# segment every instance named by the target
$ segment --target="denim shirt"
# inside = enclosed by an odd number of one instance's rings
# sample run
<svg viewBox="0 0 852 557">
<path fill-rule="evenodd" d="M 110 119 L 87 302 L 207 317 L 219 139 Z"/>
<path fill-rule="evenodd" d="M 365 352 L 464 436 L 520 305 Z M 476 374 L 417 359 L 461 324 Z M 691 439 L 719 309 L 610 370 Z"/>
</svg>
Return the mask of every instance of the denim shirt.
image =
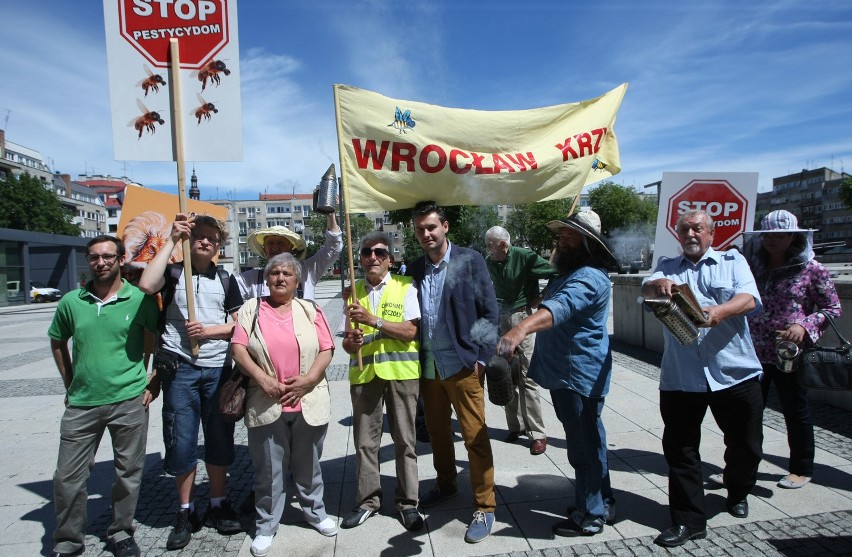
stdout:
<svg viewBox="0 0 852 557">
<path fill-rule="evenodd" d="M 547 310 L 552 314 L 553 328 L 536 333 L 536 342 L 528 373 L 529 377 L 542 387 L 549 390 L 567 388 L 587 397 L 604 397 L 609 391 L 612 363 L 607 326 L 611 287 L 609 277 L 603 270 L 586 266 L 554 279 L 545 291 L 545 297 L 539 307 L 539 311 Z"/>
<path fill-rule="evenodd" d="M 423 337 L 423 349 L 426 355 L 425 364 L 422 370 L 422 377 L 429 379 L 436 378 L 435 371 L 443 378 L 449 377 L 465 367 L 458 355 L 455 346 L 446 327 L 438 327 L 437 323 L 446 323 L 446 307 L 442 302 L 444 283 L 447 277 L 452 244 L 448 242 L 448 248 L 442 260 L 436 265 L 426 258 L 425 273 L 423 283 L 422 302 L 422 320 L 425 321 L 426 333 Z"/>
<path fill-rule="evenodd" d="M 689 345 L 681 345 L 668 330 L 664 329 L 664 352 L 661 367 L 660 391 L 708 392 L 725 389 L 762 375 L 762 368 L 756 354 L 745 316 L 727 318 L 715 327 L 699 329 L 699 340 Z M 738 294 L 745 293 L 754 297 L 757 306 L 748 314 L 753 316 L 762 310 L 762 304 L 754 278 L 744 257 L 737 251 L 718 252 L 710 248 L 696 264 L 681 255 L 673 258 L 661 257 L 654 272 L 643 283 L 665 277 L 679 284 L 688 284 L 702 307 L 722 304 Z"/>
</svg>

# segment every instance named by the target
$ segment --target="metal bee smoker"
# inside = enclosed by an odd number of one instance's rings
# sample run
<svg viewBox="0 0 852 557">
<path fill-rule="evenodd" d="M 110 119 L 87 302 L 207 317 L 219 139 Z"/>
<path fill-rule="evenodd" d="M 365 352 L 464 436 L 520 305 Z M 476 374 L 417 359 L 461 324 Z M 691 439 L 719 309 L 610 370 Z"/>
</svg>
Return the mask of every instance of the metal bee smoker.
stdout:
<svg viewBox="0 0 852 557">
<path fill-rule="evenodd" d="M 776 366 L 778 370 L 784 373 L 792 373 L 798 369 L 800 361 L 800 348 L 793 342 L 776 339 Z"/>
<path fill-rule="evenodd" d="M 697 340 L 699 335 L 698 327 L 694 323 L 672 298 L 664 297 L 666 298 L 643 299 L 643 304 L 652 311 L 657 318 L 672 334 L 680 344 L 685 345 L 691 344 Z"/>
<path fill-rule="evenodd" d="M 313 208 L 315 212 L 323 214 L 335 213 L 337 206 L 336 200 L 337 196 L 338 186 L 334 164 L 332 164 L 323 176 L 319 184 L 315 189 L 313 193 Z"/>
</svg>

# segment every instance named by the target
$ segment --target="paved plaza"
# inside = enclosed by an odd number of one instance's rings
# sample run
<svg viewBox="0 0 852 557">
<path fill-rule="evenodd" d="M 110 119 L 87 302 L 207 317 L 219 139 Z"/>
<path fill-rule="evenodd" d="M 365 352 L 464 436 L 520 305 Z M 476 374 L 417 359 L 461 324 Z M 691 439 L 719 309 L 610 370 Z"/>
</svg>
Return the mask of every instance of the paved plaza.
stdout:
<svg viewBox="0 0 852 557">
<path fill-rule="evenodd" d="M 649 555 L 754 555 L 787 556 L 852 555 L 852 413 L 815 404 L 817 463 L 814 482 L 799 490 L 784 490 L 774 485 L 784 472 L 788 452 L 784 422 L 772 400 L 764 418 L 764 454 L 747 519 L 735 519 L 725 512 L 725 489 L 707 490 L 708 537 L 669 551 L 653 545 L 654 536 L 669 525 L 666 468 L 661 447 L 662 424 L 658 405 L 659 355 L 618 344 L 613 349 L 615 368 L 603 418 L 607 428 L 612 482 L 617 498 L 617 522 L 593 538 L 553 538 L 549 526 L 561 518 L 573 492 L 573 471 L 567 461 L 564 436 L 545 390 L 542 399 L 549 444 L 545 454 L 531 457 L 527 443 L 507 444 L 502 441 L 507 433 L 502 408 L 487 403 L 487 417 L 494 455 L 498 506 L 492 535 L 476 546 L 462 541 L 472 513 L 466 454 L 459 436 L 456 444 L 459 496 L 427 510 L 425 528 L 419 533 L 406 532 L 395 516 L 392 497 L 394 482 L 393 446 L 386 432 L 380 454 L 386 498 L 382 512 L 358 527 L 326 539 L 305 523 L 292 495 L 270 555 L 355 557 L 419 555 L 432 556 L 499 555 L 525 556 L 598 555 L 636 556 Z M 55 521 L 52 500 L 52 477 L 55 467 L 64 390 L 50 353 L 46 332 L 57 304 L 48 304 L 0 309 L 0 556 L 46 556 L 51 550 Z M 249 556 L 250 535 L 222 536 L 204 527 L 182 551 L 168 552 L 164 547 L 177 505 L 173 479 L 164 474 L 160 398 L 152 405 L 145 474 L 137 516 L 136 538 L 144 555 L 200 556 L 204 555 Z M 322 458 L 326 507 L 336 521 L 354 506 L 355 474 L 346 354 L 339 348 L 328 371 L 333 410 Z M 103 537 L 110 518 L 109 497 L 112 475 L 110 440 L 105 438 L 97 455 L 89 486 L 89 524 L 85 556 L 112 555 Z M 251 491 L 252 472 L 244 425 L 237 424 L 237 458 L 230 470 L 230 498 L 237 504 Z M 702 456 L 706 475 L 721 471 L 723 446 L 720 433 L 708 411 L 703 430 Z M 342 316 L 339 280 L 319 285 L 316 296 L 334 329 Z M 428 444 L 418 443 L 421 491 L 429 488 L 435 475 Z M 207 481 L 200 464 L 197 494 L 201 512 L 207 508 Z M 253 534 L 253 517 L 243 517 L 246 532 Z"/>
</svg>

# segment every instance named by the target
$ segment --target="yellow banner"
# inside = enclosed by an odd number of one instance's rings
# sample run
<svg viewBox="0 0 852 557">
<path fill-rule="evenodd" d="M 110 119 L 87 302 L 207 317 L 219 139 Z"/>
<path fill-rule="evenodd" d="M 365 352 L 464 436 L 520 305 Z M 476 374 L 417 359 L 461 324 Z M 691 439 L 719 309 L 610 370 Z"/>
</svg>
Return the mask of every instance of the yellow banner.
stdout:
<svg viewBox="0 0 852 557">
<path fill-rule="evenodd" d="M 435 200 L 439 205 L 474 205 L 519 204 L 577 196 L 585 185 L 613 176 L 621 170 L 617 140 L 613 130 L 616 114 L 627 88 L 626 83 L 597 98 L 580 102 L 520 111 L 482 111 L 448 108 L 412 101 L 392 99 L 373 92 L 345 85 L 334 85 L 338 138 L 344 183 L 347 189 L 347 212 L 362 212 L 408 208 L 425 199 Z"/>
</svg>

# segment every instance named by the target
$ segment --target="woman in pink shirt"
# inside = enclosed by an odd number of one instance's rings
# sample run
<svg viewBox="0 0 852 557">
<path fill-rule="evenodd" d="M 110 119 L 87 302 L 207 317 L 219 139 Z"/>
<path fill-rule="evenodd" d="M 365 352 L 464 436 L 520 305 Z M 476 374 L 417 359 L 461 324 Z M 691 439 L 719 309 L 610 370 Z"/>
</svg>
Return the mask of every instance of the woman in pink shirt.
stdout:
<svg viewBox="0 0 852 557">
<path fill-rule="evenodd" d="M 247 395 L 245 422 L 248 429 L 248 445 L 255 469 L 256 536 L 251 547 L 252 556 L 262 557 L 268 554 L 286 503 L 284 491 L 288 475 L 292 473 L 298 498 L 307 522 L 324 535 L 333 537 L 337 532 L 335 521 L 327 516 L 323 500 L 323 481 L 319 462 L 330 415 L 330 401 L 325 371 L 331 360 L 334 346 L 329 327 L 322 311 L 313 302 L 294 298 L 300 280 L 301 268 L 298 260 L 287 252 L 272 257 L 264 270 L 264 277 L 271 293 L 268 297 L 250 299 L 240 309 L 232 340 L 233 360 L 250 379 Z"/>
</svg>

